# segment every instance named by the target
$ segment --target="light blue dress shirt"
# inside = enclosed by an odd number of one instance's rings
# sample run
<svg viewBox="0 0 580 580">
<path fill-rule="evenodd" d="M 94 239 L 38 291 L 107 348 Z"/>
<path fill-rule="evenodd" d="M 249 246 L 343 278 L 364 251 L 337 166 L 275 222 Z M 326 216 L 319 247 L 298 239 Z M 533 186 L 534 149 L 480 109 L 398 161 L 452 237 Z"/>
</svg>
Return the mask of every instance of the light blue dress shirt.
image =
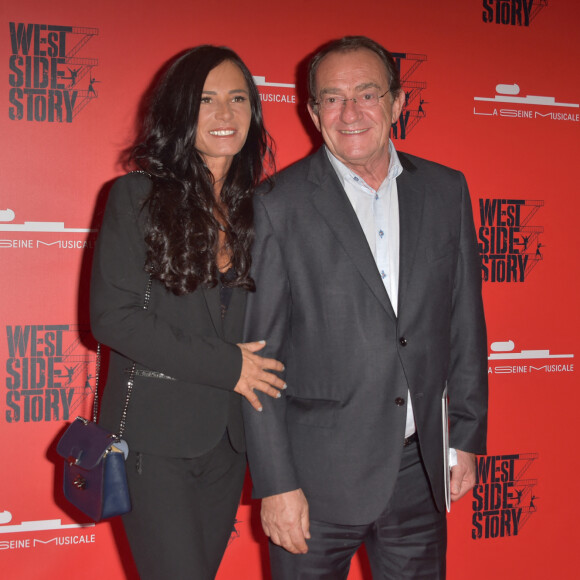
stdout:
<svg viewBox="0 0 580 580">
<path fill-rule="evenodd" d="M 396 316 L 398 305 L 399 264 L 399 218 L 398 195 L 396 178 L 404 171 L 393 144 L 389 139 L 389 149 L 390 161 L 387 177 L 376 190 L 367 184 L 364 180 L 331 154 L 327 147 L 326 151 L 329 159 L 357 216 L 366 238 Z M 408 392 L 405 437 L 411 436 L 416 430 L 410 394 Z"/>
</svg>

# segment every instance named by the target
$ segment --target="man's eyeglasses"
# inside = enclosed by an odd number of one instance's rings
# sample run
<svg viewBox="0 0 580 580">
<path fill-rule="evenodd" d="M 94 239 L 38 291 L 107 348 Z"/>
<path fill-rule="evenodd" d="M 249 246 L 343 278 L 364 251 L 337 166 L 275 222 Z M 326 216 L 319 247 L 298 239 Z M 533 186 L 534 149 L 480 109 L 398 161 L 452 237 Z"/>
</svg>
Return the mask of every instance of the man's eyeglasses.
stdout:
<svg viewBox="0 0 580 580">
<path fill-rule="evenodd" d="M 313 103 L 324 111 L 334 111 L 342 109 L 348 101 L 353 101 L 355 105 L 361 108 L 371 108 L 376 107 L 379 103 L 380 99 L 389 93 L 390 89 L 381 95 L 379 95 L 377 91 L 366 91 L 359 96 L 347 99 L 332 95 L 326 96 Z"/>
</svg>

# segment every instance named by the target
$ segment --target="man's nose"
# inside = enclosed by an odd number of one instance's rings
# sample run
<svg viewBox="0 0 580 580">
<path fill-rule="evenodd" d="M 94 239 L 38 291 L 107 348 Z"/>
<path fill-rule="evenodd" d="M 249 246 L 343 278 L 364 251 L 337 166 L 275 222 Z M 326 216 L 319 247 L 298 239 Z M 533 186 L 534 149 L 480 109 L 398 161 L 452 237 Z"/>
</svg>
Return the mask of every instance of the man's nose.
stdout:
<svg viewBox="0 0 580 580">
<path fill-rule="evenodd" d="M 347 122 L 351 122 L 360 118 L 361 114 L 361 109 L 356 100 L 356 98 L 352 98 L 348 99 L 345 99 L 342 106 L 341 115 L 341 119 Z"/>
</svg>

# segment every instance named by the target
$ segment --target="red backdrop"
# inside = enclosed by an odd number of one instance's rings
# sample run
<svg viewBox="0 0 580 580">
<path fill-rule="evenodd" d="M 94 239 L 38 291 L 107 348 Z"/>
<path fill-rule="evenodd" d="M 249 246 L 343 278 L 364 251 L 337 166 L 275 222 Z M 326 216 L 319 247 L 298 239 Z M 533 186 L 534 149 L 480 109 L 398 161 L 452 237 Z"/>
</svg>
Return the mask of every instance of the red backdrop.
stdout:
<svg viewBox="0 0 580 580">
<path fill-rule="evenodd" d="M 0 428 L 2 476 L 0 480 L 0 555 L 3 578 L 55 578 L 82 572 L 85 579 L 136 577 L 118 522 L 89 525 L 63 503 L 53 444 L 69 419 L 89 411 L 94 383 L 94 345 L 88 332 L 87 287 L 92 248 L 109 182 L 123 171 L 118 163 L 119 151 L 130 142 L 139 100 L 164 61 L 184 48 L 203 43 L 230 45 L 245 59 L 261 87 L 266 123 L 277 144 L 279 169 L 308 153 L 316 143 L 299 96 L 303 90 L 304 58 L 324 41 L 347 34 L 366 34 L 398 54 L 407 98 L 403 119 L 394 133 L 396 147 L 464 170 L 470 186 L 485 273 L 484 294 L 488 324 L 490 396 L 489 456 L 479 459 L 479 481 L 474 493 L 453 507 L 449 520 L 449 579 L 568 577 L 578 564 L 575 441 L 575 412 L 580 403 L 576 385 L 575 353 L 580 350 L 577 332 L 577 186 L 571 174 L 578 155 L 580 83 L 576 68 L 580 53 L 576 39 L 580 5 L 574 0 L 456 0 L 352 3 L 339 0 L 285 4 L 256 0 L 250 4 L 225 0 L 212 4 L 191 0 L 96 2 L 4 2 L 0 10 L 0 112 L 2 168 L 0 178 L 0 369 Z M 268 578 L 265 545 L 247 484 L 238 515 L 238 522 L 219 575 L 219 580 Z M 350 580 L 371 578 L 363 558 L 354 560 Z"/>
</svg>

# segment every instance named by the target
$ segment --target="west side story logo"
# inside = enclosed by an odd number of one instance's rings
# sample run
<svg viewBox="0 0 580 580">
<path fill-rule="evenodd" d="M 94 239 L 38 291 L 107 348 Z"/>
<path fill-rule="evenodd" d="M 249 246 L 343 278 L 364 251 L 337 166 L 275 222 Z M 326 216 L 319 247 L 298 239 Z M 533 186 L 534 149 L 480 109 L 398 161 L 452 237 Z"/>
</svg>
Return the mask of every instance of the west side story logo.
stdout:
<svg viewBox="0 0 580 580">
<path fill-rule="evenodd" d="M 495 282 L 524 282 L 536 265 L 543 260 L 544 245 L 540 240 L 540 236 L 544 231 L 544 227 L 533 223 L 537 213 L 544 205 L 544 200 L 532 200 L 488 198 L 479 200 L 480 225 L 478 233 L 479 249 L 482 260 L 482 275 L 484 281 Z"/>
<path fill-rule="evenodd" d="M 426 89 L 427 83 L 417 79 L 414 75 L 423 63 L 427 61 L 427 56 L 423 54 L 403 53 L 393 52 L 392 54 L 399 69 L 402 88 L 405 94 L 405 102 L 401 114 L 397 123 L 392 126 L 392 135 L 393 139 L 406 139 L 408 135 L 419 122 L 428 115 L 425 106 L 429 103 L 425 100 L 423 91 Z"/>
<path fill-rule="evenodd" d="M 38 122 L 64 122 L 71 123 L 81 110 L 93 99 L 99 97 L 95 86 L 99 81 L 94 69 L 98 64 L 98 59 L 79 56 L 83 49 L 91 39 L 99 33 L 99 29 L 57 25 L 9 22 L 11 53 L 9 57 L 9 118 L 16 121 L 23 120 Z"/>
<path fill-rule="evenodd" d="M 519 84 L 496 84 L 496 93 L 493 97 L 483 96 L 474 96 L 474 116 L 487 117 L 497 119 L 501 118 L 539 120 L 545 120 L 561 122 L 580 122 L 580 104 L 557 101 L 555 96 L 537 95 L 529 95 L 521 96 Z"/>
<path fill-rule="evenodd" d="M 536 511 L 538 498 L 535 494 L 537 479 L 530 478 L 529 471 L 538 457 L 537 453 L 503 455 L 478 457 L 476 463 L 476 484 L 473 490 L 472 538 L 476 540 L 512 536 L 517 536 L 529 519 Z"/>
<path fill-rule="evenodd" d="M 541 10 L 548 5 L 548 0 L 482 0 L 483 9 L 482 16 L 483 22 L 503 25 L 520 26 L 524 26 L 528 27 Z"/>
<path fill-rule="evenodd" d="M 54 324 L 56 325 L 9 325 L 5 327 L 8 355 L 5 366 L 6 372 L 5 378 L 6 408 L 5 419 L 6 423 L 62 421 L 70 419 L 81 402 L 88 396 L 92 396 L 94 384 L 93 366 L 94 356 L 82 346 L 82 337 L 89 334 L 89 329 L 75 325 Z"/>
</svg>

